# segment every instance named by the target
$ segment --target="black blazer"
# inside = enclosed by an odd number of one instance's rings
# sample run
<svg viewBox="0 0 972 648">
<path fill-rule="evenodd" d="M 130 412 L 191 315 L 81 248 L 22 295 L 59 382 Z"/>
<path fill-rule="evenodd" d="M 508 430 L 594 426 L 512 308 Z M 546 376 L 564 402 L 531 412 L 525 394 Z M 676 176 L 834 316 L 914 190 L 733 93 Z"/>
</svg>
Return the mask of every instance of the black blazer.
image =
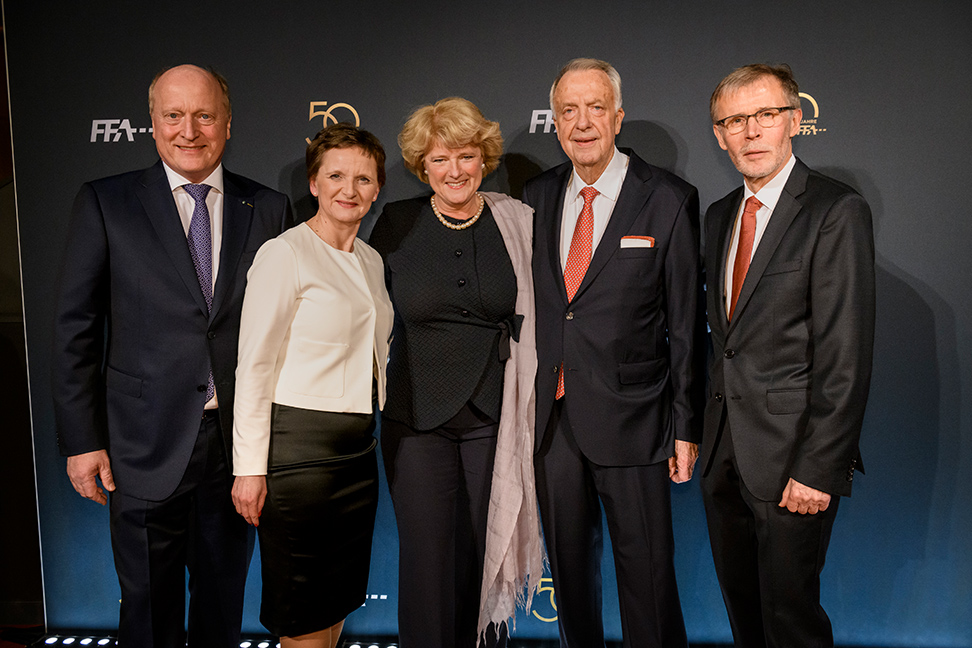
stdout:
<svg viewBox="0 0 972 648">
<path fill-rule="evenodd" d="M 502 335 L 501 323 L 512 317 L 516 294 L 516 277 L 498 225 L 485 215 L 475 227 L 456 232 L 441 225 L 432 213 L 428 195 L 386 204 L 372 231 L 369 243 L 383 257 L 387 290 L 396 310 L 388 367 L 388 395 L 382 415 L 420 430 L 430 430 L 448 421 L 470 400 L 492 420 L 499 421 L 505 368 L 498 349 Z M 496 312 L 505 304 L 510 313 Z M 447 357 L 443 350 L 455 348 Z M 460 339 L 458 346 L 448 343 Z"/>
<path fill-rule="evenodd" d="M 53 391 L 59 446 L 63 455 L 74 455 L 107 448 L 118 491 L 145 500 L 162 500 L 173 492 L 183 476 L 198 432 L 211 362 L 227 459 L 231 465 L 232 420 L 240 314 L 247 271 L 259 246 L 293 224 L 288 197 L 224 169 L 223 229 L 218 273 L 210 314 L 200 289 L 184 232 L 161 161 L 149 168 L 84 184 L 75 200 L 57 295 L 52 362 Z"/>
<path fill-rule="evenodd" d="M 869 388 L 875 312 L 874 253 L 870 210 L 864 199 L 850 188 L 813 171 L 797 160 L 750 264 L 731 323 L 727 321 L 725 302 L 725 269 L 734 223 L 743 194 L 742 186 L 711 206 L 706 215 L 706 265 L 709 284 L 707 302 L 714 354 L 701 459 L 705 474 L 723 417 L 728 417 L 739 472 L 748 489 L 761 500 L 778 501 L 789 478 L 830 494 L 849 495 L 855 467 L 860 468 L 858 443 Z"/>
<path fill-rule="evenodd" d="M 698 195 L 696 189 L 678 177 L 646 163 L 630 151 L 626 151 L 631 161 L 615 208 L 574 299 L 568 304 L 560 256 L 560 236 L 564 198 L 573 168 L 570 162 L 553 168 L 526 183 L 523 201 L 535 208 L 534 273 L 537 308 L 537 349 L 538 353 L 536 450 L 540 448 L 555 398 L 560 362 L 565 368 L 565 406 L 572 431 L 582 452 L 599 465 L 645 465 L 665 460 L 673 454 L 675 439 L 698 442 L 701 435 L 701 408 L 704 386 L 704 320 L 700 282 Z M 649 248 L 620 248 L 623 236 L 652 236 L 656 246 Z"/>
</svg>

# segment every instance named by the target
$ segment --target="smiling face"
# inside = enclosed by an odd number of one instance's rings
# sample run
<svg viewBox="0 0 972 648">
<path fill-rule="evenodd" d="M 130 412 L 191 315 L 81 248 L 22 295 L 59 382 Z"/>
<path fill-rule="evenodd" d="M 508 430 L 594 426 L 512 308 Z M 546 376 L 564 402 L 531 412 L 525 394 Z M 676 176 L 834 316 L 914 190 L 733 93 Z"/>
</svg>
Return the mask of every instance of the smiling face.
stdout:
<svg viewBox="0 0 972 648">
<path fill-rule="evenodd" d="M 323 228 L 334 233 L 351 228 L 356 230 L 378 196 L 379 188 L 377 163 L 360 148 L 355 147 L 329 149 L 323 155 L 317 174 L 309 183 L 311 192 L 317 199 L 319 207 L 317 216 Z"/>
<path fill-rule="evenodd" d="M 442 212 L 457 218 L 463 218 L 471 216 L 477 211 L 479 204 L 476 193 L 483 179 L 483 156 L 479 147 L 472 144 L 456 148 L 449 148 L 438 142 L 426 153 L 423 161 L 428 181 L 435 193 L 436 205 Z"/>
<path fill-rule="evenodd" d="M 206 179 L 220 163 L 230 132 L 231 117 L 220 85 L 211 74 L 195 66 L 185 65 L 167 70 L 156 82 L 153 93 L 152 121 L 153 133 L 159 155 L 170 168 L 193 183 L 199 183 Z"/>
<path fill-rule="evenodd" d="M 613 90 L 607 75 L 599 70 L 570 71 L 562 77 L 555 90 L 553 101 L 558 140 L 580 176 L 589 185 L 598 179 L 611 160 L 615 144 L 615 136 L 619 133 L 624 113 L 623 109 L 617 108 Z"/>
<path fill-rule="evenodd" d="M 785 165 L 792 153 L 791 138 L 799 132 L 802 110 L 798 109 L 783 112 L 780 124 L 769 128 L 760 126 L 754 118 L 748 119 L 745 130 L 731 135 L 721 126 L 714 124 L 713 129 L 721 148 L 727 151 L 734 165 L 744 177 L 750 189 L 755 192 L 767 184 Z M 764 76 L 751 83 L 721 97 L 717 100 L 715 113 L 718 120 L 735 115 L 752 115 L 763 109 L 788 105 L 782 85 L 775 77 Z"/>
</svg>

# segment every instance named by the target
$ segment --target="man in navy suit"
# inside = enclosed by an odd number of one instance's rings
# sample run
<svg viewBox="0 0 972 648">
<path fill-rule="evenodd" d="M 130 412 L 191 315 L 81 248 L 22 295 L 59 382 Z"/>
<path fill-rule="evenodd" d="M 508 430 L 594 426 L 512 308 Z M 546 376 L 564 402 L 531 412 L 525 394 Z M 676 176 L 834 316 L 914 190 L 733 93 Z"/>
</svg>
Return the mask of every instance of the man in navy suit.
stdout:
<svg viewBox="0 0 972 648">
<path fill-rule="evenodd" d="M 687 641 L 675 579 L 669 480 L 683 482 L 691 477 L 700 438 L 704 371 L 704 322 L 700 285 L 698 195 L 694 186 L 614 145 L 623 117 L 620 76 L 608 62 L 577 58 L 564 67 L 553 84 L 550 97 L 559 140 L 570 161 L 547 171 L 526 184 L 523 200 L 535 209 L 534 258 L 538 354 L 535 465 L 538 497 L 556 594 L 561 646 L 575 648 L 603 646 L 600 567 L 602 545 L 601 508 L 603 503 L 614 552 L 625 648 L 685 648 Z"/>
<path fill-rule="evenodd" d="M 861 469 L 858 445 L 870 381 L 875 311 L 874 252 L 870 211 L 864 199 L 851 188 L 811 170 L 792 154 L 791 138 L 799 132 L 802 114 L 797 84 L 788 66 L 749 65 L 735 70 L 718 85 L 709 102 L 714 134 L 744 179 L 744 184 L 710 207 L 705 218 L 708 316 L 714 352 L 702 450 L 702 488 L 714 560 L 736 646 L 750 648 L 833 647 L 832 625 L 820 604 L 820 578 L 840 495 L 849 496 L 855 469 Z"/>
<path fill-rule="evenodd" d="M 239 646 L 245 578 L 252 547 L 252 534 L 231 504 L 231 436 L 237 344 L 246 273 L 257 249 L 292 223 L 291 209 L 285 195 L 224 170 L 220 162 L 230 135 L 231 111 L 227 85 L 222 76 L 187 64 L 160 73 L 149 88 L 149 108 L 160 161 L 149 168 L 84 184 L 74 204 L 57 297 L 52 371 L 58 441 L 72 486 L 84 497 L 103 504 L 109 501 L 112 545 L 122 595 L 118 645 L 150 648 L 185 646 L 185 569 L 189 567 L 189 645 L 209 648 Z"/>
</svg>

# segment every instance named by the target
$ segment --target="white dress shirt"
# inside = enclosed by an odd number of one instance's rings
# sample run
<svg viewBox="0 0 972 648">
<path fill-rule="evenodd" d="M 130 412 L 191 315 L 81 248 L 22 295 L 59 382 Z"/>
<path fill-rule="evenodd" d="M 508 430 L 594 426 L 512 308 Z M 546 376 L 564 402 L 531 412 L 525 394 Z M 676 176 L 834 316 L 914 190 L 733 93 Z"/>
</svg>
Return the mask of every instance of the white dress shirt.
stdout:
<svg viewBox="0 0 972 648">
<path fill-rule="evenodd" d="M 629 156 L 622 153 L 615 147 L 611 161 L 601 175 L 592 185 L 599 193 L 592 202 L 594 217 L 592 244 L 592 257 L 596 250 L 613 212 L 628 168 Z M 586 185 L 574 168 L 566 192 L 563 208 L 563 215 L 561 233 L 561 267 L 565 270 L 571 242 L 577 221 L 584 205 L 584 199 L 581 191 Z"/>
<path fill-rule="evenodd" d="M 748 198 L 755 195 L 761 206 L 756 213 L 756 225 L 750 261 L 755 253 L 764 232 L 782 193 L 784 187 L 795 164 L 796 158 L 791 154 L 790 158 L 777 175 L 772 179 L 755 194 L 744 181 L 744 192 L 737 215 L 726 264 L 726 278 L 724 290 L 724 298 L 726 305 L 726 313 L 730 311 L 731 292 L 734 264 L 739 241 L 741 218 Z"/>
<path fill-rule="evenodd" d="M 210 217 L 212 252 L 212 290 L 215 286 L 219 264 L 219 253 L 221 248 L 223 192 L 223 170 L 221 164 L 203 181 L 197 184 L 205 184 L 212 187 L 205 198 Z M 195 184 L 180 175 L 172 169 L 163 160 L 163 165 L 183 227 L 188 242 L 188 234 L 192 216 L 195 206 L 195 200 L 182 186 L 186 184 Z M 214 396 L 205 405 L 205 409 L 216 409 L 218 405 L 217 395 L 214 390 Z"/>
<path fill-rule="evenodd" d="M 192 183 L 173 170 L 163 160 L 163 165 L 184 230 L 188 238 L 191 219 L 195 206 L 195 200 L 182 186 L 186 184 L 204 184 L 213 188 L 207 193 L 206 203 L 210 215 L 211 227 L 212 257 L 212 280 L 214 288 L 218 272 L 223 220 L 222 208 L 223 204 L 223 170 L 221 164 L 201 183 Z"/>
</svg>

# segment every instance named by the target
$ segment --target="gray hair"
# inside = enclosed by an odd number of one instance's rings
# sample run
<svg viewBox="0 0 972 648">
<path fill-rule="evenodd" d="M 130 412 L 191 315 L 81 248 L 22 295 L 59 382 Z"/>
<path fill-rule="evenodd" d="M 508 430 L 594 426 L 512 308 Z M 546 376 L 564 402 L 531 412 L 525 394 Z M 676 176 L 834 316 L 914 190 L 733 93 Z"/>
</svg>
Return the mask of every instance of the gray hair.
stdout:
<svg viewBox="0 0 972 648">
<path fill-rule="evenodd" d="M 615 111 L 620 110 L 622 105 L 621 80 L 620 75 L 614 67 L 606 61 L 590 58 L 575 58 L 567 63 L 560 71 L 552 84 L 549 95 L 550 108 L 555 113 L 554 97 L 558 84 L 567 73 L 592 70 L 600 71 L 606 74 L 613 90 L 615 101 Z"/>
<path fill-rule="evenodd" d="M 791 69 L 787 64 L 781 64 L 776 66 L 764 64 L 752 64 L 735 69 L 720 82 L 712 94 L 710 100 L 710 116 L 714 124 L 718 120 L 715 112 L 718 101 L 724 96 L 730 94 L 763 78 L 774 78 L 778 80 L 783 90 L 785 100 L 790 107 L 800 108 L 799 88 Z"/>
</svg>

